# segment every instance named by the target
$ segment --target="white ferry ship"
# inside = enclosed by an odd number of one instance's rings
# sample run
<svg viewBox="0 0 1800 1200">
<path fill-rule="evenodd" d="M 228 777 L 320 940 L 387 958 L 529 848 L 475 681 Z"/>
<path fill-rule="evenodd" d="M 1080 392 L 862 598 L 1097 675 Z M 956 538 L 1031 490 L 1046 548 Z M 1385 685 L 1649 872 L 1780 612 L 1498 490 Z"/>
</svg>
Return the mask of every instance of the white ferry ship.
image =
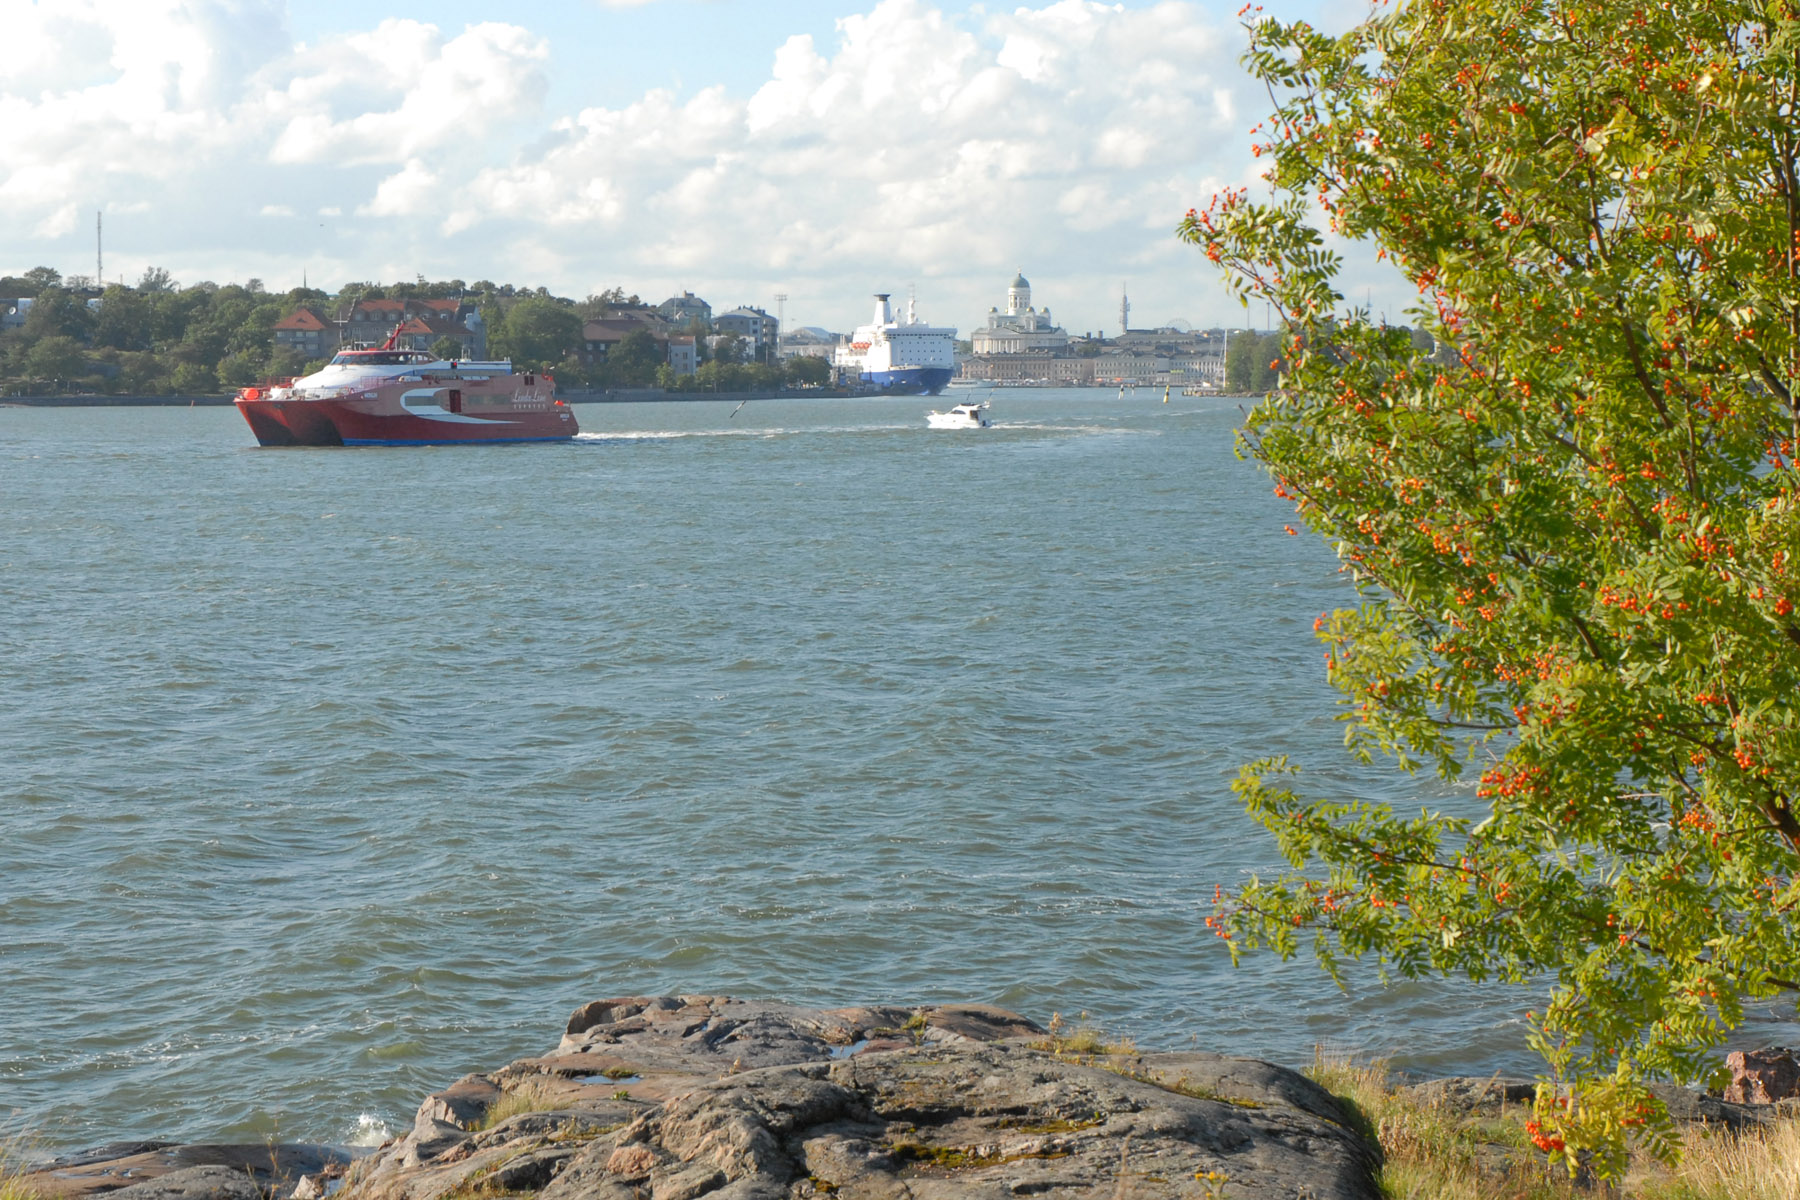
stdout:
<svg viewBox="0 0 1800 1200">
<path fill-rule="evenodd" d="M 909 299 L 905 322 L 895 321 L 889 304 L 890 294 L 877 294 L 873 323 L 857 328 L 849 343 L 838 346 L 833 361 L 841 377 L 850 382 L 863 382 L 887 392 L 909 395 L 939 395 L 948 384 L 955 369 L 954 343 L 957 330 L 952 327 L 937 327 L 918 322 L 914 303 Z"/>
</svg>

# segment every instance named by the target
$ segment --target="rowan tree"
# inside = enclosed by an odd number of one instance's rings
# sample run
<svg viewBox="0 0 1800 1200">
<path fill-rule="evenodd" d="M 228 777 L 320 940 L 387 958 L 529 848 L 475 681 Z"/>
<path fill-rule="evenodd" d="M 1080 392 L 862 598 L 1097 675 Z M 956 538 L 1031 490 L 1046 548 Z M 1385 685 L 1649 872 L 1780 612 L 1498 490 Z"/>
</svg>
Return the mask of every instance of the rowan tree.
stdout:
<svg viewBox="0 0 1800 1200">
<path fill-rule="evenodd" d="M 1332 542 L 1361 591 L 1360 604 L 1321 617 L 1318 626 L 1354 753 L 1436 773 L 1473 793 L 1463 816 L 1307 797 L 1284 759 L 1247 766 L 1236 786 L 1250 813 L 1272 831 L 1293 871 L 1220 894 L 1214 929 L 1232 945 L 1292 955 L 1308 942 L 1326 968 L 1371 953 L 1395 973 L 1548 983 L 1548 1002 L 1528 1015 L 1531 1042 L 1546 1060 L 1531 1131 L 1550 1154 L 1615 1174 L 1634 1139 L 1666 1159 L 1680 1150 L 1649 1080 L 1719 1081 L 1717 1047 L 1752 1003 L 1800 998 L 1800 621 L 1800 522 L 1795 459 L 1800 427 L 1800 16 L 1791 0 L 1416 0 L 1336 37 L 1251 16 L 1246 66 L 1269 86 L 1277 109 L 1260 131 L 1273 195 L 1265 202 L 1231 190 L 1185 219 L 1180 232 L 1223 268 L 1242 296 L 1274 304 L 1288 333 L 1281 383 L 1249 417 L 1241 438 L 1309 528 Z M 1345 308 L 1325 230 L 1371 244 L 1419 289 L 1416 318 L 1441 348 Z"/>
</svg>

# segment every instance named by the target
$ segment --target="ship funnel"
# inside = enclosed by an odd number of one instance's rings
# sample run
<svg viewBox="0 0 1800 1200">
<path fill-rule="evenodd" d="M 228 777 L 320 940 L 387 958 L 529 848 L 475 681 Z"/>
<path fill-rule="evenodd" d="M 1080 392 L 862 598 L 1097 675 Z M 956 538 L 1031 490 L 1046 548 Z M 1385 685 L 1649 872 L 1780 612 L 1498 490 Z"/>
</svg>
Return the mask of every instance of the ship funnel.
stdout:
<svg viewBox="0 0 1800 1200">
<path fill-rule="evenodd" d="M 893 320 L 889 302 L 890 294 L 880 293 L 874 295 L 877 302 L 874 317 L 874 325 L 883 326 L 892 324 Z"/>
</svg>

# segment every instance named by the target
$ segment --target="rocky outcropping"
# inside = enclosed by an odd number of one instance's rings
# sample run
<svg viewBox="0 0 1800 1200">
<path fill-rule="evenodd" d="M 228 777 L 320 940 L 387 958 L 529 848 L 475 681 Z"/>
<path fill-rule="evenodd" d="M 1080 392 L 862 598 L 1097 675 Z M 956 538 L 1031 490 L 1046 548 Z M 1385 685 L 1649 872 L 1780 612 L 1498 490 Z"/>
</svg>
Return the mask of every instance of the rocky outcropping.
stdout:
<svg viewBox="0 0 1800 1200">
<path fill-rule="evenodd" d="M 1380 1153 L 1363 1119 L 1306 1077 L 1265 1062 L 1198 1052 L 1142 1053 L 986 1006 L 865 1007 L 824 1010 L 706 995 L 598 1000 L 573 1012 L 556 1047 L 489 1073 L 465 1076 L 421 1102 L 410 1131 L 358 1161 L 345 1149 L 307 1145 L 188 1145 L 124 1142 L 55 1161 L 26 1178 L 27 1189 L 54 1200 L 295 1200 L 810 1200 L 983 1200 L 1035 1195 L 1252 1200 L 1375 1200 Z M 1533 1176 L 1543 1160 L 1519 1149 L 1518 1127 L 1535 1094 L 1532 1081 L 1495 1076 L 1402 1082 L 1391 1095 L 1412 1108 L 1437 1112 L 1458 1128 L 1458 1143 L 1486 1178 L 1504 1181 Z M 1735 1082 L 1724 1097 L 1671 1086 L 1654 1088 L 1676 1121 L 1744 1129 L 1800 1112 L 1800 1055 L 1774 1048 L 1729 1056 Z"/>
<path fill-rule="evenodd" d="M 76 1200 L 108 1192 L 110 1200 L 259 1200 L 272 1196 L 289 1196 L 303 1179 L 324 1180 L 341 1177 L 353 1159 L 346 1149 L 306 1144 L 177 1144 L 165 1142 L 114 1143 L 51 1161 L 28 1176 L 31 1191 L 54 1200 Z"/>
<path fill-rule="evenodd" d="M 1264 1062 L 1209 1054 L 1080 1053 L 1018 1014 L 977 1006 L 819 1010 L 702 996 L 607 999 L 575 1011 L 555 1051 L 464 1080 L 425 1100 L 410 1134 L 353 1167 L 341 1200 L 423 1200 L 537 1192 L 541 1200 L 766 1200 L 834 1196 L 842 1200 L 1036 1195 L 1229 1196 L 1236 1200 L 1374 1200 L 1377 1154 L 1330 1095 L 1300 1075 Z"/>
<path fill-rule="evenodd" d="M 1726 1056 L 1726 1066 L 1733 1077 L 1722 1093 L 1725 1100 L 1741 1104 L 1766 1105 L 1800 1098 L 1800 1060 L 1790 1048 L 1777 1046 L 1751 1051 L 1733 1051 Z"/>
<path fill-rule="evenodd" d="M 108 1200 L 484 1200 L 805 1200 L 957 1200 L 1041 1195 L 1252 1200 L 1375 1200 L 1379 1152 L 1329 1093 L 1297 1073 L 1257 1060 L 1202 1053 L 1145 1053 L 1051 1032 L 1014 1013 L 983 1006 L 868 1007 L 824 1010 L 707 996 L 611 998 L 576 1009 L 554 1049 L 487 1074 L 466 1076 L 423 1100 L 409 1132 L 347 1168 L 348 1154 L 320 1147 L 118 1145 L 52 1164 L 31 1181 L 55 1200 L 113 1192 Z"/>
</svg>

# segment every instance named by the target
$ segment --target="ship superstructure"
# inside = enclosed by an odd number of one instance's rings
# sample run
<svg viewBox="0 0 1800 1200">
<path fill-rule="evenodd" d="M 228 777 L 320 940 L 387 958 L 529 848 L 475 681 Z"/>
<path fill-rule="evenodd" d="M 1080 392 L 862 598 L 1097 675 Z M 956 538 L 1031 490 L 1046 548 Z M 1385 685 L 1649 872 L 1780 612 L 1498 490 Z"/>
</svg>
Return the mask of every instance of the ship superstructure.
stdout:
<svg viewBox="0 0 1800 1200">
<path fill-rule="evenodd" d="M 842 377 L 894 393 L 910 395 L 938 395 L 949 382 L 955 369 L 954 346 L 956 328 L 927 325 L 918 320 L 915 303 L 909 299 L 905 321 L 896 321 L 890 305 L 890 294 L 875 294 L 876 306 L 872 323 L 856 329 L 848 344 L 838 346 L 833 361 Z"/>
</svg>

